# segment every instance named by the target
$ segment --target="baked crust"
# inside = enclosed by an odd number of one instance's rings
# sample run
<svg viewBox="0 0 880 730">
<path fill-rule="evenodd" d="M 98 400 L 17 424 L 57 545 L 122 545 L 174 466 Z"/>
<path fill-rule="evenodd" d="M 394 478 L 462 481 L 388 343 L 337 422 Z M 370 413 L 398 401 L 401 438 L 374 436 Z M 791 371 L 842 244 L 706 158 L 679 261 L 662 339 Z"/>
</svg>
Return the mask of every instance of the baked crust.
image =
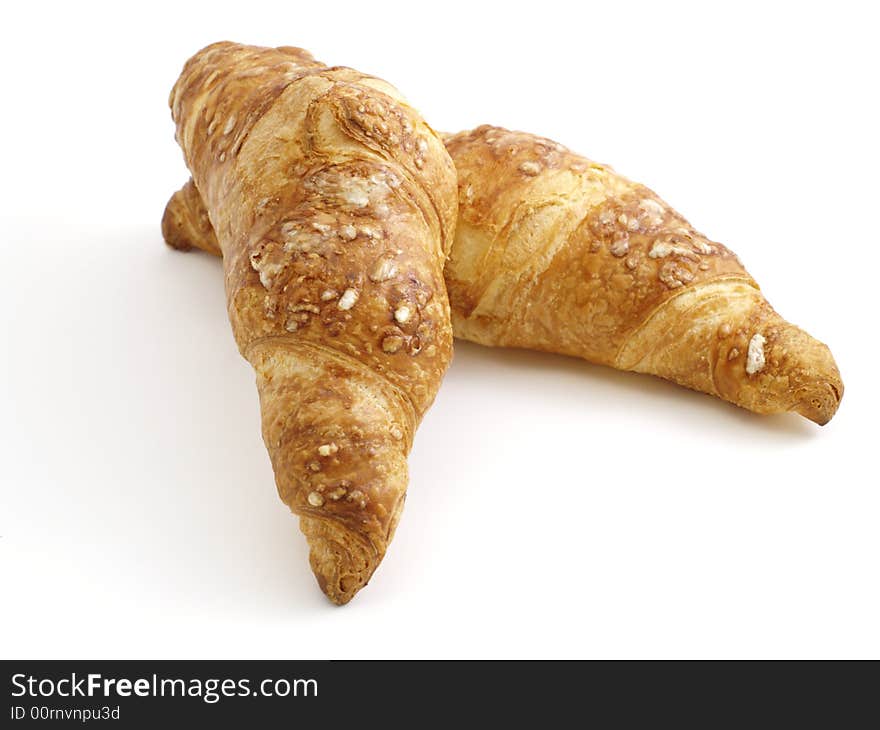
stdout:
<svg viewBox="0 0 880 730">
<path fill-rule="evenodd" d="M 223 256 L 228 313 L 237 345 L 256 371 L 261 404 L 263 433 L 282 500 L 299 516 L 311 549 L 310 562 L 322 589 L 335 603 L 346 603 L 369 579 L 387 549 L 402 510 L 407 484 L 407 457 L 417 425 L 434 398 L 451 357 L 452 339 L 449 308 L 442 272 L 455 229 L 456 207 L 455 171 L 441 140 L 390 84 L 347 67 L 325 67 L 302 48 L 256 48 L 225 42 L 206 47 L 187 62 L 169 98 L 177 134 L 193 179 L 169 200 L 161 227 L 169 245 L 182 250 L 195 246 Z"/>
<path fill-rule="evenodd" d="M 546 138 L 484 125 L 472 131 L 445 137 L 459 177 L 459 219 L 455 241 L 445 271 L 456 336 L 486 345 L 522 347 L 572 355 L 617 368 L 657 375 L 760 413 L 794 411 L 820 424 L 827 423 L 836 412 L 844 387 L 829 348 L 775 313 L 733 251 L 701 234 L 651 190 Z"/>
</svg>

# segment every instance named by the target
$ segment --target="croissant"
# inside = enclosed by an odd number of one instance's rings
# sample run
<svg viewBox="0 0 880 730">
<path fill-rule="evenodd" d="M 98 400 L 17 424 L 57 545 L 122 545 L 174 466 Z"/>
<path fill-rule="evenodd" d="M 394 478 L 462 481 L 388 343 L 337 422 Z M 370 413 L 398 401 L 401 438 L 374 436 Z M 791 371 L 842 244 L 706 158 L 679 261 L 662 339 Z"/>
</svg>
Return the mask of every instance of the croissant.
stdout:
<svg viewBox="0 0 880 730">
<path fill-rule="evenodd" d="M 452 330 L 442 270 L 454 233 L 457 203 L 455 170 L 441 140 L 390 84 L 348 68 L 324 66 L 302 49 L 253 47 L 224 42 L 206 47 L 187 62 L 169 97 L 176 134 L 193 178 L 169 200 L 161 226 L 168 245 L 184 250 L 194 245 L 223 257 L 228 314 L 238 349 L 256 371 L 265 441 L 281 499 L 297 514 L 310 547 L 310 563 L 319 584 L 331 601 L 344 605 L 365 585 L 383 557 L 400 518 L 407 487 L 407 458 L 416 428 L 434 398 L 451 358 Z"/>
<path fill-rule="evenodd" d="M 520 347 L 566 354 L 620 369 L 653 374 L 759 413 L 795 412 L 823 426 L 834 416 L 843 393 L 841 377 L 828 347 L 776 314 L 734 253 L 700 233 L 652 191 L 615 173 L 612 169 L 579 156 L 549 139 L 484 125 L 472 131 L 445 137 L 459 177 L 459 215 L 455 240 L 445 270 L 455 336 L 486 345 Z"/>
<path fill-rule="evenodd" d="M 796 412 L 823 426 L 834 416 L 843 393 L 842 380 L 828 347 L 780 317 L 766 301 L 756 283 L 731 251 L 694 230 L 687 221 L 647 188 L 626 179 L 608 167 L 576 155 L 552 140 L 484 125 L 476 130 L 444 137 L 459 176 L 459 216 L 453 248 L 445 270 L 455 336 L 486 345 L 514 346 L 572 355 L 620 369 L 652 374 L 721 398 L 758 413 Z M 199 197 L 182 191 L 177 201 L 189 244 L 217 253 L 210 227 L 205 228 L 203 207 Z"/>
</svg>

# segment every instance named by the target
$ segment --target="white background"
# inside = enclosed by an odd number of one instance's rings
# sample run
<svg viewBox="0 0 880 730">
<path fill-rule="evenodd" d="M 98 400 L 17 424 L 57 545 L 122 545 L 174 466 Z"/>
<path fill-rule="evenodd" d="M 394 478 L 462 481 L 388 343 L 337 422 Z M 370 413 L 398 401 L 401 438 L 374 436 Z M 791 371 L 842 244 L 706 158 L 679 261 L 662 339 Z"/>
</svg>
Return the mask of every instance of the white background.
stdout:
<svg viewBox="0 0 880 730">
<path fill-rule="evenodd" d="M 0 657 L 29 657 L 880 657 L 880 495 L 876 473 L 880 185 L 877 24 L 865 3 L 805 4 L 533 3 L 215 2 L 200 4 L 14 4 L 4 10 L 0 190 L 0 336 Z M 388 556 L 368 587 L 345 609 L 331 606 L 316 587 L 296 520 L 278 499 L 261 437 L 254 375 L 235 350 L 225 313 L 219 260 L 166 250 L 158 228 L 165 200 L 187 177 L 167 109 L 167 94 L 187 56 L 216 39 L 309 47 L 319 59 L 376 73 L 397 85 L 438 129 L 453 131 L 489 122 L 545 134 L 654 188 L 707 234 L 736 250 L 780 312 L 832 346 L 847 392 L 837 417 L 824 430 L 795 416 L 761 417 L 649 377 L 621 373 L 556 356 L 485 349 L 461 342 L 441 393 L 416 437 L 406 512 Z"/>
</svg>

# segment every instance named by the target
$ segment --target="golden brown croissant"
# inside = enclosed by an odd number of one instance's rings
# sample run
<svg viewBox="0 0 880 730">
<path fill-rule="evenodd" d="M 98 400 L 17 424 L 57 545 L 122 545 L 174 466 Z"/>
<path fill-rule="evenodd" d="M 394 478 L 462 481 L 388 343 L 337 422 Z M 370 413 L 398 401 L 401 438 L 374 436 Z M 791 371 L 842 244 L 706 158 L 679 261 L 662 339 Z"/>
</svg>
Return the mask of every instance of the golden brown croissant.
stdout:
<svg viewBox="0 0 880 730">
<path fill-rule="evenodd" d="M 822 425 L 832 419 L 844 390 L 829 348 L 781 318 L 766 301 L 733 252 L 697 233 L 685 220 L 649 190 L 622 177 L 609 168 L 573 154 L 557 143 L 531 135 L 485 126 L 471 132 L 447 136 L 446 141 L 458 170 L 460 207 L 455 243 L 445 271 L 456 336 L 483 344 L 515 346 L 573 355 L 622 369 L 658 375 L 760 413 L 795 411 Z M 216 253 L 212 233 L 199 227 L 203 209 L 198 197 L 181 192 L 176 200 L 188 243 Z"/>
<path fill-rule="evenodd" d="M 455 172 L 441 141 L 391 85 L 348 68 L 323 66 L 300 48 L 271 49 L 218 42 L 188 60 L 171 94 L 172 115 L 192 180 L 170 199 L 161 227 L 169 245 L 183 249 L 195 245 L 223 256 L 228 310 L 237 346 L 256 371 L 261 404 L 263 433 L 282 500 L 296 513 L 311 547 L 310 562 L 321 587 L 333 602 L 346 603 L 365 585 L 386 551 L 402 511 L 407 483 L 407 457 L 417 425 L 434 398 L 451 356 L 452 333 L 442 268 L 454 232 L 456 209 Z"/>
<path fill-rule="evenodd" d="M 779 316 L 766 301 L 755 282 L 731 251 L 701 234 L 652 192 L 548 139 L 488 126 L 445 138 L 459 177 L 459 220 L 445 274 L 456 336 L 486 345 L 513 346 L 562 353 L 622 369 L 657 375 L 760 413 L 794 411 L 822 425 L 836 412 L 844 388 L 829 348 Z"/>
</svg>

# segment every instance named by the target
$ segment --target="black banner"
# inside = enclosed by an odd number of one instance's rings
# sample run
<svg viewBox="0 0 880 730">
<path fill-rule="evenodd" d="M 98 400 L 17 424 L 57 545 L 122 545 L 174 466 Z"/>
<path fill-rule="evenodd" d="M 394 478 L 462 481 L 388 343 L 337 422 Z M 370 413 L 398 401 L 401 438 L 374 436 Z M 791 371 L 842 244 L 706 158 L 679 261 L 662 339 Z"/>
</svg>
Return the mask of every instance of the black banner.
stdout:
<svg viewBox="0 0 880 730">
<path fill-rule="evenodd" d="M 1 661 L 5 701 L 0 726 L 13 728 L 48 722 L 64 727 L 149 727 L 215 723 L 236 727 L 290 725 L 312 720 L 325 726 L 420 725 L 446 719 L 470 726 L 477 718 L 538 720 L 543 728 L 601 720 L 603 725 L 626 727 L 645 720 L 694 721 L 712 727 L 720 721 L 789 725 L 798 717 L 837 727 L 875 726 L 880 715 L 874 698 L 880 677 L 877 663 L 834 664 L 753 662 L 425 662 L 181 661 L 22 661 Z"/>
</svg>

